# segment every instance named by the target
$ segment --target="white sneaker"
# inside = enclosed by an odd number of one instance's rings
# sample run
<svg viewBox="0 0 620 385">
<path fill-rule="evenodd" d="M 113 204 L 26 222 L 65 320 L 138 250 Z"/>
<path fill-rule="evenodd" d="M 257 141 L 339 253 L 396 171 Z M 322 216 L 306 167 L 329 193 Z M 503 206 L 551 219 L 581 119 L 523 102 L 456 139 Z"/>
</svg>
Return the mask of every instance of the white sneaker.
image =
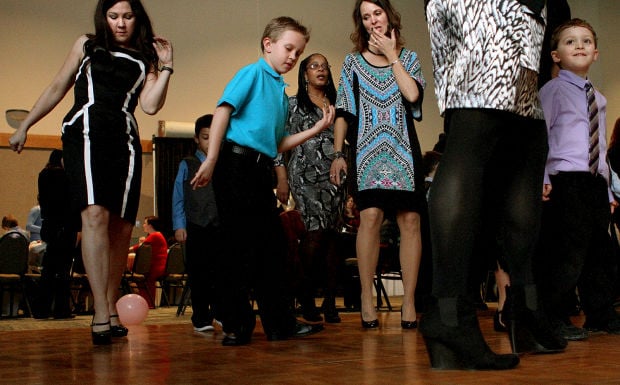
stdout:
<svg viewBox="0 0 620 385">
<path fill-rule="evenodd" d="M 202 326 L 194 326 L 194 331 L 198 332 L 202 332 L 213 331 L 215 328 L 211 325 L 206 325 Z"/>
</svg>

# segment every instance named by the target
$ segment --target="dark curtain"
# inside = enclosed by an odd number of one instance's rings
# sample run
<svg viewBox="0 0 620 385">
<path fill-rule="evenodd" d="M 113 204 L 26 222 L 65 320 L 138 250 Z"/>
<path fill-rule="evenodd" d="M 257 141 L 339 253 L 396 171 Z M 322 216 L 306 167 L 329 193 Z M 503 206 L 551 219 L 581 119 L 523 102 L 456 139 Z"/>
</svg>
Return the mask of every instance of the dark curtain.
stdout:
<svg viewBox="0 0 620 385">
<path fill-rule="evenodd" d="M 185 157 L 194 154 L 196 146 L 193 138 L 153 137 L 153 158 L 155 173 L 155 195 L 157 211 L 156 215 L 159 217 L 163 226 L 162 232 L 168 240 L 174 236 L 172 228 L 172 195 L 174 182 L 178 169 L 179 162 Z"/>
</svg>

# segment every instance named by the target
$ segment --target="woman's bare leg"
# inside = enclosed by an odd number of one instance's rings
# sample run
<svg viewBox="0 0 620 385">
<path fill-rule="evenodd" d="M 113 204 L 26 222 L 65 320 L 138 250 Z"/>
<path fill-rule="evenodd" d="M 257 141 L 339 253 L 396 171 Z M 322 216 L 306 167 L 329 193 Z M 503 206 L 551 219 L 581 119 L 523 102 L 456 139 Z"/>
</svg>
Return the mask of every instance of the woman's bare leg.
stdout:
<svg viewBox="0 0 620 385">
<path fill-rule="evenodd" d="M 110 248 L 108 232 L 109 218 L 109 211 L 102 206 L 92 205 L 84 209 L 81 214 L 82 224 L 81 246 L 84 265 L 93 296 L 95 314 L 93 318 L 93 324 L 109 322 L 109 308 L 107 294 L 109 272 L 110 263 L 109 265 Z M 93 331 L 107 330 L 108 326 L 93 326 Z"/>
<path fill-rule="evenodd" d="M 420 225 L 420 215 L 415 212 L 399 212 L 396 217 L 400 232 L 400 261 L 404 293 L 401 311 L 401 319 L 405 321 L 415 321 L 417 316 L 415 309 L 415 301 L 414 296 L 417 283 L 422 251 L 422 247 Z"/>
<path fill-rule="evenodd" d="M 494 273 L 498 292 L 498 308 L 497 306 L 498 311 L 502 311 L 506 298 L 506 286 L 510 286 L 510 278 L 508 274 L 497 264 L 497 268 Z"/>
<path fill-rule="evenodd" d="M 383 219 L 383 210 L 376 208 L 369 208 L 360 211 L 360 225 L 358 231 L 356 243 L 357 256 L 361 287 L 361 316 L 363 321 L 372 321 L 377 319 L 376 309 L 373 302 L 374 284 L 374 277 L 376 270 L 379 255 L 380 239 L 380 230 Z"/>
</svg>

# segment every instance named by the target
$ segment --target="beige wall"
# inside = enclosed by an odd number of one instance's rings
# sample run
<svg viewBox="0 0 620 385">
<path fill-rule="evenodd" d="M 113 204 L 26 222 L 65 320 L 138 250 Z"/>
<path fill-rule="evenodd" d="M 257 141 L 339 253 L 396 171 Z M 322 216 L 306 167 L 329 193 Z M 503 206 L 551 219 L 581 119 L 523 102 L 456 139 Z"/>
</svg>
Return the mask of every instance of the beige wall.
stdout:
<svg viewBox="0 0 620 385">
<path fill-rule="evenodd" d="M 155 32 L 172 40 L 175 51 L 175 69 L 165 107 L 155 116 L 147 116 L 138 110 L 137 115 L 143 139 L 148 139 L 157 131 L 157 120 L 192 121 L 198 116 L 212 111 L 224 86 L 240 67 L 256 60 L 260 56 L 259 41 L 266 22 L 274 16 L 288 15 L 299 19 L 312 29 L 312 36 L 305 53 L 323 52 L 333 66 L 336 77 L 345 54 L 352 49 L 348 37 L 352 29 L 351 14 L 354 0 L 179 0 L 173 1 L 143 0 L 154 25 Z M 0 94 L 0 111 L 12 108 L 29 109 L 60 67 L 73 42 L 81 33 L 92 32 L 92 16 L 96 0 L 2 0 L 0 11 L 0 34 L 3 38 L 0 60 L 0 78 L 3 90 Z M 599 35 L 601 55 L 591 74 L 595 83 L 608 99 L 608 128 L 620 115 L 620 86 L 616 68 L 620 55 L 617 28 L 617 17 L 620 13 L 620 2 L 616 0 L 569 0 L 574 16 L 584 17 L 593 24 Z M 36 176 L 47 160 L 49 150 L 26 149 L 21 155 L 14 154 L 0 143 L 0 176 L 1 186 L 0 215 L 12 212 L 24 226 L 29 208 L 36 203 Z M 407 46 L 418 52 L 428 84 L 424 106 L 424 119 L 417 127 L 423 151 L 433 146 L 442 127 L 434 96 L 428 33 L 423 13 L 423 0 L 392 0 L 402 16 Z M 59 124 L 73 99 L 69 96 L 51 113 L 31 130 L 32 134 L 56 135 L 59 131 Z M 153 180 L 151 155 L 144 155 L 143 194 L 138 219 L 153 212 Z M 297 67 L 285 77 L 290 85 L 289 94 L 295 93 Z M 2 120 L 0 124 L 0 133 L 9 133 L 13 130 Z"/>
</svg>

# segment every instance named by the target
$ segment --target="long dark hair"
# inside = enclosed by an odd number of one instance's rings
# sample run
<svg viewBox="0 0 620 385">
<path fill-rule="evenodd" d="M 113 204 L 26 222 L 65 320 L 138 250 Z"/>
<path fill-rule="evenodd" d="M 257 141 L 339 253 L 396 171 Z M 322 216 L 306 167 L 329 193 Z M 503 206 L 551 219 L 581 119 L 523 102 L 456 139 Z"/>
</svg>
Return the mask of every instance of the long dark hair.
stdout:
<svg viewBox="0 0 620 385">
<path fill-rule="evenodd" d="M 318 53 L 314 53 L 303 59 L 299 66 L 298 79 L 297 103 L 306 113 L 313 112 L 315 107 L 308 94 L 306 86 L 305 74 L 307 70 L 307 67 L 312 58 L 316 56 L 321 56 L 325 58 L 327 65 L 328 63 L 324 55 Z M 333 106 L 336 100 L 336 90 L 332 76 L 331 68 L 327 68 L 328 78 L 328 83 L 325 87 L 325 95 Z"/>
<path fill-rule="evenodd" d="M 107 21 L 107 11 L 117 3 L 121 1 L 126 1 L 129 3 L 136 20 L 136 27 L 130 42 L 130 46 L 141 54 L 145 62 L 150 65 L 152 71 L 156 71 L 158 64 L 158 57 L 155 50 L 152 45 L 154 39 L 154 35 L 150 19 L 145 9 L 140 0 L 99 0 L 94 15 L 95 35 L 89 35 L 90 40 L 87 49 L 97 47 L 101 47 L 108 51 L 115 46 L 115 42 Z"/>
<path fill-rule="evenodd" d="M 402 28 L 400 15 L 391 4 L 389 0 L 357 0 L 352 14 L 355 30 L 350 36 L 351 41 L 355 44 L 355 51 L 362 52 L 368 48 L 368 43 L 370 36 L 364 27 L 360 9 L 361 4 L 366 1 L 375 4 L 384 10 L 388 18 L 389 27 L 395 31 L 395 36 L 398 46 L 402 47 L 405 42 L 401 36 L 400 31 Z"/>
</svg>

